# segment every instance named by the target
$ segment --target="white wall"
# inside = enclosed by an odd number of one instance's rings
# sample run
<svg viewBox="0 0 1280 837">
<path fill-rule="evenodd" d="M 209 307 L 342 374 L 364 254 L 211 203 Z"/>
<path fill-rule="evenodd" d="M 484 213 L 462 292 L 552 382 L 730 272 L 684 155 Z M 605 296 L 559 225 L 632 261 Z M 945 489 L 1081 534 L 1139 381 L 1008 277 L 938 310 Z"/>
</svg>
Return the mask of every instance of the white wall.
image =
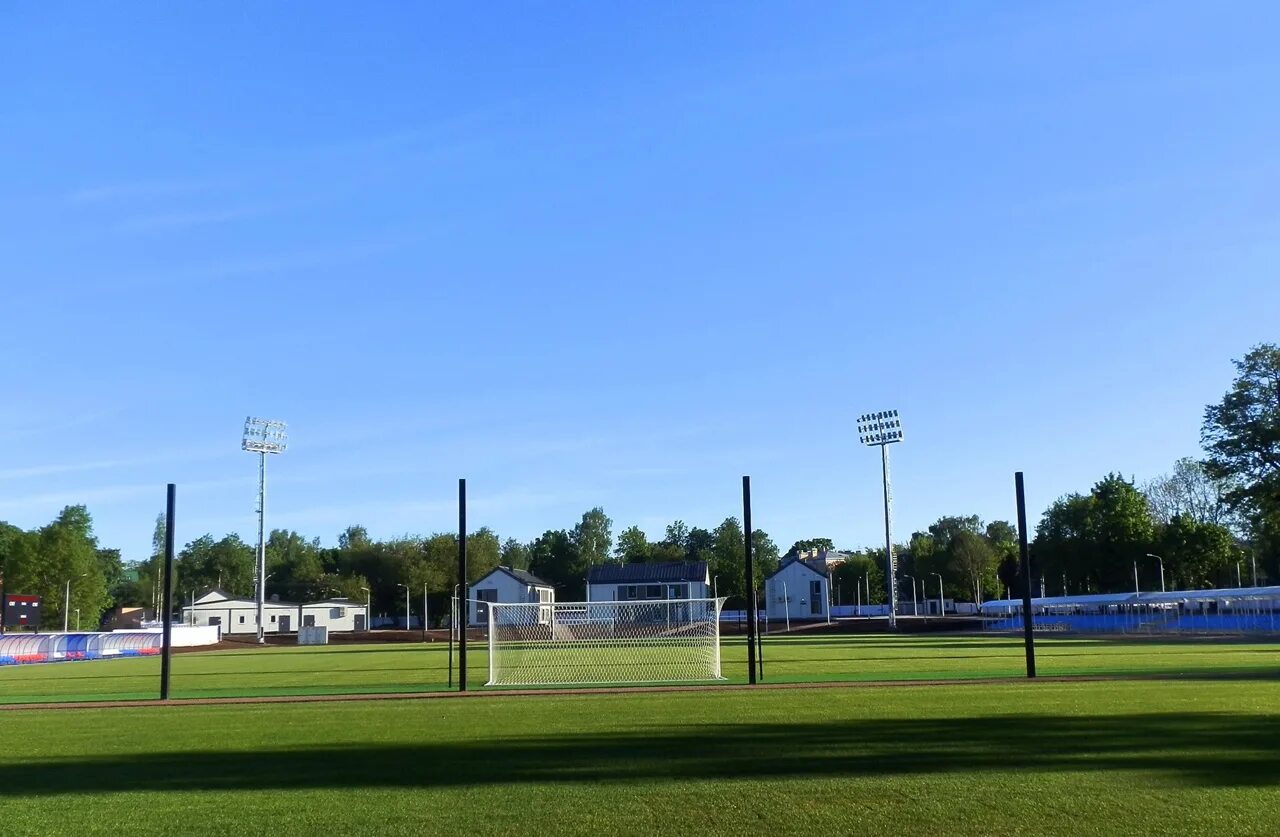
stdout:
<svg viewBox="0 0 1280 837">
<path fill-rule="evenodd" d="M 288 632 L 296 632 L 303 623 L 303 616 L 313 616 L 315 625 L 327 627 L 331 631 L 355 631 L 355 615 L 365 613 L 365 605 L 361 603 L 328 602 L 298 605 L 267 601 L 264 605 L 264 634 L 280 633 L 285 619 L 288 624 Z M 256 603 L 245 600 L 224 600 L 197 604 L 183 608 L 182 619 L 184 623 L 199 626 L 211 625 L 213 619 L 219 619 L 223 634 L 256 635 Z M 341 616 L 332 616 L 331 611 L 336 608 L 343 611 Z"/>
<path fill-rule="evenodd" d="M 507 573 L 500 571 L 494 571 L 470 587 L 468 598 L 468 624 L 473 625 L 488 624 L 487 608 L 476 601 L 478 591 L 497 591 L 496 603 L 536 603 L 540 601 L 539 590 L 547 590 L 550 594 L 551 601 L 554 601 L 554 591 L 550 588 L 541 588 L 525 584 Z"/>
<path fill-rule="evenodd" d="M 792 621 L 801 620 L 827 620 L 828 579 L 822 576 L 798 561 L 793 561 L 767 580 L 765 588 L 767 601 L 766 612 L 769 619 L 783 621 L 789 617 Z M 818 613 L 813 613 L 810 605 L 811 595 L 811 582 L 819 582 Z"/>
</svg>

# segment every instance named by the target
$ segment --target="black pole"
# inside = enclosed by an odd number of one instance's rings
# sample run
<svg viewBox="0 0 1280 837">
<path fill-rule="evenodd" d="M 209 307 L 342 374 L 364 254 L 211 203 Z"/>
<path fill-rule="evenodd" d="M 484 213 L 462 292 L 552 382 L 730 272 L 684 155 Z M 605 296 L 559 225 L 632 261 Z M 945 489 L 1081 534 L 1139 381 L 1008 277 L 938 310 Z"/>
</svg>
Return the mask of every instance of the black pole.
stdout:
<svg viewBox="0 0 1280 837">
<path fill-rule="evenodd" d="M 172 626 L 171 612 L 172 606 L 172 578 L 174 555 L 175 504 L 176 492 L 176 484 L 168 484 L 167 489 L 166 524 L 164 550 L 162 636 L 161 681 L 160 699 L 169 700 L 172 642 L 171 632 Z"/>
<path fill-rule="evenodd" d="M 460 693 L 467 689 L 466 632 L 468 617 L 467 599 L 468 601 L 466 539 L 467 534 L 466 517 L 466 478 L 460 478 L 458 485 L 459 519 L 458 550 L 458 582 L 461 593 L 458 610 L 459 614 L 458 683 Z"/>
<path fill-rule="evenodd" d="M 1036 674 L 1031 597 L 1031 578 L 1027 530 L 1023 472 L 1016 472 L 1015 479 L 1019 536 L 1020 561 L 1023 586 L 1023 621 L 1027 678 L 1034 678 Z"/>
<path fill-rule="evenodd" d="M 756 640 L 757 656 L 756 654 L 759 680 L 764 681 L 763 658 L 763 632 L 757 629 Z M 753 604 L 755 598 L 753 593 Z M 765 601 L 767 611 L 767 600 L 766 603 Z"/>
<path fill-rule="evenodd" d="M 743 475 L 742 482 L 745 540 L 745 556 L 746 600 L 748 609 L 747 618 L 748 653 L 749 683 L 754 685 L 757 681 L 756 664 L 757 618 L 755 596 L 752 534 L 750 477 Z"/>
</svg>

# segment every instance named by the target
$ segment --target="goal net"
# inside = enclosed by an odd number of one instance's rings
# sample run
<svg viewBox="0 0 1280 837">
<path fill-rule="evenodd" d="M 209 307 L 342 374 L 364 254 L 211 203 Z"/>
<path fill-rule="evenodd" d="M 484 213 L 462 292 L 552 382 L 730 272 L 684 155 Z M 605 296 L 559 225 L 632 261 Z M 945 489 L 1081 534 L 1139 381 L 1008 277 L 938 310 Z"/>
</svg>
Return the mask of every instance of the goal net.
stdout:
<svg viewBox="0 0 1280 837">
<path fill-rule="evenodd" d="M 545 603 L 490 603 L 488 616 L 489 686 L 632 684 L 717 680 L 721 678 L 719 618 L 724 598 L 621 602 Z"/>
</svg>

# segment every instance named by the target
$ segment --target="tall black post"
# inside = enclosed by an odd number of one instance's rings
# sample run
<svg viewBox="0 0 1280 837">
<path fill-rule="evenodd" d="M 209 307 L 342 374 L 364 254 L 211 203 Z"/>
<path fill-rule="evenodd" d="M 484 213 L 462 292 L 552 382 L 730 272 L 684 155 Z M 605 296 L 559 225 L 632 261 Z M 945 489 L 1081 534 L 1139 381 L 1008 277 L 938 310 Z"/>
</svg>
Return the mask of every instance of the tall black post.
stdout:
<svg viewBox="0 0 1280 837">
<path fill-rule="evenodd" d="M 756 658 L 757 662 L 758 678 L 760 681 L 764 681 L 763 650 L 763 644 L 762 640 L 763 634 L 757 623 L 756 644 L 757 654 Z M 765 603 L 767 613 L 767 600 Z"/>
<path fill-rule="evenodd" d="M 466 521 L 466 479 L 460 477 L 458 487 L 459 521 L 458 546 L 458 580 L 460 595 L 458 606 L 459 639 L 458 662 L 459 667 L 458 684 L 460 692 L 465 692 L 467 685 L 467 661 L 466 657 L 467 643 L 466 633 L 469 613 L 468 602 L 467 562 L 466 549 L 467 526 Z"/>
<path fill-rule="evenodd" d="M 757 683 L 756 662 L 757 613 L 756 609 L 754 577 L 751 508 L 750 477 L 743 475 L 742 482 L 745 540 L 745 568 L 746 590 L 744 597 L 747 609 L 747 633 L 749 684 Z"/>
<path fill-rule="evenodd" d="M 1031 588 L 1032 584 L 1029 555 L 1023 473 L 1017 471 L 1015 475 L 1021 574 L 1023 583 L 1022 604 L 1027 677 L 1033 679 L 1036 675 Z"/>
<path fill-rule="evenodd" d="M 162 646 L 160 699 L 169 700 L 172 642 L 172 595 L 173 583 L 172 576 L 173 570 L 175 535 L 175 508 L 176 488 L 175 484 L 167 484 L 166 524 L 165 533 L 162 608 Z"/>
</svg>

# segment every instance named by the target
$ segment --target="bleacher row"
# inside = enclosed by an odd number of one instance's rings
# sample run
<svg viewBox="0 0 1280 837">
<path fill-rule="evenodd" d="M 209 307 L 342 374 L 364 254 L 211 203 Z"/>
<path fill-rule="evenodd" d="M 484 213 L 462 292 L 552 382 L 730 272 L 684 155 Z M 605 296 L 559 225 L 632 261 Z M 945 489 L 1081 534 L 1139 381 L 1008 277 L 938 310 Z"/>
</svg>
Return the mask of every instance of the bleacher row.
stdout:
<svg viewBox="0 0 1280 837">
<path fill-rule="evenodd" d="M 1280 630 L 1280 613 L 1158 614 L 1133 612 L 1109 614 L 1034 614 L 1033 619 L 1033 630 L 1040 632 L 1124 633 L 1274 633 Z M 993 631 L 1021 631 L 1023 627 L 1021 614 L 987 622 L 986 629 Z"/>
<path fill-rule="evenodd" d="M 158 655 L 161 651 L 162 635 L 158 632 L 115 632 L 109 633 L 41 634 L 8 634 L 0 636 L 0 665 L 103 659 Z"/>
</svg>

